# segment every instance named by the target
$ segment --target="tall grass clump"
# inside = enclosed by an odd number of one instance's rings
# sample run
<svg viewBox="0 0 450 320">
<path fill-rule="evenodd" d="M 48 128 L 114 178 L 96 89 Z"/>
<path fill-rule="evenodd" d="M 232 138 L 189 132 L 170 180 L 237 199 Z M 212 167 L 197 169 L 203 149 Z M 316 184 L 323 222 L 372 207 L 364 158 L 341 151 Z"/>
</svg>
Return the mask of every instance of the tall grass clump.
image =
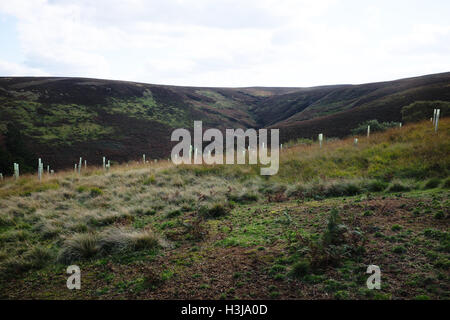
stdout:
<svg viewBox="0 0 450 320">
<path fill-rule="evenodd" d="M 143 250 L 154 249 L 159 246 L 159 240 L 153 232 L 147 230 L 141 231 L 124 230 L 125 229 L 111 229 L 100 234 L 94 233 L 83 233 L 77 234 L 64 242 L 63 246 L 58 258 L 59 261 L 65 263 L 97 257 L 105 256 L 110 254 L 123 253 Z"/>
<path fill-rule="evenodd" d="M 129 231 L 121 229 L 113 229 L 105 234 L 99 241 L 100 249 L 102 254 L 119 253 L 143 250 L 153 249 L 158 247 L 159 243 L 158 239 L 153 232 L 147 230 L 141 231 Z"/>
<path fill-rule="evenodd" d="M 0 276 L 6 279 L 16 277 L 28 271 L 33 270 L 40 269 L 44 267 L 50 263 L 54 260 L 53 252 L 48 248 L 40 246 L 33 247 L 22 255 L 12 256 L 6 256 L 4 260 L 0 263 Z"/>
<path fill-rule="evenodd" d="M 385 191 L 389 184 L 387 182 L 379 180 L 373 180 L 367 183 L 367 187 L 368 191 L 373 192 L 380 192 Z"/>
<path fill-rule="evenodd" d="M 387 189 L 388 192 L 405 192 L 410 191 L 415 188 L 414 187 L 411 183 L 408 183 L 404 181 L 398 180 L 394 180 L 389 186 Z"/>
<path fill-rule="evenodd" d="M 230 206 L 231 205 L 218 202 L 219 203 L 215 203 L 208 205 L 204 205 L 199 208 L 198 213 L 200 217 L 207 218 L 218 218 L 224 216 L 226 216 L 231 210 Z"/>
<path fill-rule="evenodd" d="M 63 244 L 61 252 L 59 253 L 58 260 L 63 263 L 68 263 L 79 260 L 88 259 L 93 257 L 98 254 L 100 250 L 99 239 L 98 234 L 94 233 L 79 233 L 66 240 Z"/>
</svg>

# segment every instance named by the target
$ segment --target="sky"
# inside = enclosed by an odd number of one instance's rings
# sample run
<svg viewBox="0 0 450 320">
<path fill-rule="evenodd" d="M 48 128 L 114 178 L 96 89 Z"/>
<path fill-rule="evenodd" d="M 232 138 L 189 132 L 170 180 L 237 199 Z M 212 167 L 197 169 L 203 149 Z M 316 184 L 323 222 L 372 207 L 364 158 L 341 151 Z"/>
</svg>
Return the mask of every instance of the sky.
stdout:
<svg viewBox="0 0 450 320">
<path fill-rule="evenodd" d="M 240 87 L 247 86 L 280 86 L 303 87 L 320 85 L 375 82 L 450 71 L 450 0 L 380 0 L 374 1 L 352 0 L 97 0 L 0 0 L 0 76 L 72 76 L 135 81 L 155 84 Z"/>
</svg>

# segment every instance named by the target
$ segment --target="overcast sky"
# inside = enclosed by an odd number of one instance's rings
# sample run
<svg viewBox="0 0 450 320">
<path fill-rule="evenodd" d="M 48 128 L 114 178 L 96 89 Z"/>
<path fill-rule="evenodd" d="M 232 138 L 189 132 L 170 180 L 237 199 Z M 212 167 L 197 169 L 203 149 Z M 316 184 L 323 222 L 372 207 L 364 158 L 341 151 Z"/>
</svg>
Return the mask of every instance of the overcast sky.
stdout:
<svg viewBox="0 0 450 320">
<path fill-rule="evenodd" d="M 23 76 L 27 75 L 74 76 L 115 79 L 164 84 L 203 86 L 306 86 L 345 83 L 361 83 L 395 79 L 426 74 L 450 71 L 450 1 L 381 0 L 373 1 L 351 0 L 163 0 L 156 1 L 139 0 L 0 0 L 0 76 Z"/>
</svg>

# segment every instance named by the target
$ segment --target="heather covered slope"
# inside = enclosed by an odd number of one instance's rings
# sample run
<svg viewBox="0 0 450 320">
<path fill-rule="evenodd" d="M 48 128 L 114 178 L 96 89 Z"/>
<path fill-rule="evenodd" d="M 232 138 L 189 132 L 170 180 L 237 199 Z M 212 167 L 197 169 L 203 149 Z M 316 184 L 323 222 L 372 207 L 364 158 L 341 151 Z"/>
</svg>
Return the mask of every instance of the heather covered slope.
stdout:
<svg viewBox="0 0 450 320">
<path fill-rule="evenodd" d="M 262 177 L 257 166 L 243 165 L 209 166 L 205 165 L 175 166 L 167 162 L 112 167 L 109 172 L 90 167 L 79 175 L 70 170 L 37 181 L 36 175 L 24 175 L 17 181 L 9 178 L 0 183 L 0 298 L 175 299 L 235 299 L 450 299 L 449 249 L 450 121 L 443 118 L 437 135 L 428 121 L 374 134 L 369 138 L 361 137 L 358 146 L 354 146 L 352 138 L 327 142 L 321 149 L 316 145 L 295 145 L 282 151 L 279 175 Z M 82 274 L 82 290 L 66 290 L 66 267 L 72 264 L 80 266 Z M 381 290 L 368 290 L 366 268 L 372 264 L 380 266 L 382 273 Z"/>
<path fill-rule="evenodd" d="M 402 108 L 416 101 L 450 101 L 450 73 L 442 73 L 433 75 L 387 82 L 347 86 L 341 86 L 330 88 L 312 88 L 305 92 L 301 91 L 283 96 L 274 96 L 258 104 L 258 120 L 266 126 L 281 129 L 282 140 L 286 141 L 300 137 L 308 138 L 316 137 L 319 132 L 331 137 L 343 137 L 350 134 L 351 130 L 363 122 L 374 118 L 381 122 L 396 121 L 403 121 L 401 112 Z M 284 116 L 279 115 L 279 111 L 284 111 Z M 431 113 L 427 116 L 431 118 Z"/>
<path fill-rule="evenodd" d="M 5 173 L 10 172 L 10 164 L 14 161 L 19 163 L 24 170 L 35 164 L 32 158 L 43 157 L 56 169 L 72 166 L 77 157 L 81 156 L 90 163 L 99 163 L 102 156 L 106 156 L 116 162 L 120 162 L 139 158 L 145 152 L 149 158 L 164 158 L 171 152 L 170 135 L 174 128 L 191 128 L 194 120 L 202 120 L 206 126 L 219 128 L 252 127 L 258 126 L 247 109 L 262 98 L 259 91 L 253 96 L 250 89 L 245 91 L 223 88 L 201 88 L 175 87 L 116 81 L 70 78 L 1 78 L 0 83 L 0 153 L 1 172 Z M 263 94 L 271 94 L 267 89 Z"/>
<path fill-rule="evenodd" d="M 204 88 L 157 85 L 109 80 L 74 78 L 0 78 L 0 173 L 11 174 L 13 161 L 19 163 L 24 172 L 32 170 L 38 157 L 44 158 L 54 169 L 71 167 L 80 156 L 92 164 L 99 164 L 104 155 L 116 163 L 139 159 L 144 152 L 148 158 L 167 158 L 171 151 L 170 135 L 174 128 L 192 128 L 194 120 L 202 120 L 205 127 L 224 128 L 260 128 L 267 127 L 280 128 L 282 142 L 302 137 L 311 138 L 322 132 L 329 137 L 343 137 L 350 134 L 351 130 L 366 120 L 377 119 L 381 121 L 402 121 L 401 108 L 417 101 L 450 101 L 450 72 L 388 82 L 357 85 L 343 85 L 306 88 L 253 87 L 245 88 Z"/>
</svg>

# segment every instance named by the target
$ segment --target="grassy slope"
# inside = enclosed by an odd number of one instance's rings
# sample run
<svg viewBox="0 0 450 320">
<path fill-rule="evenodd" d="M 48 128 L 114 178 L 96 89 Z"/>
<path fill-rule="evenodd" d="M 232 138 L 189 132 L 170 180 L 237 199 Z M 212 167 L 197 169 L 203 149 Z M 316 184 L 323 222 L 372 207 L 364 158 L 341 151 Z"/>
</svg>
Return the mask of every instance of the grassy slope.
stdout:
<svg viewBox="0 0 450 320">
<path fill-rule="evenodd" d="M 148 165 L 115 166 L 106 174 L 94 167 L 78 176 L 69 171 L 60 173 L 39 183 L 34 176 L 23 176 L 18 182 L 8 179 L 0 184 L 0 291 L 3 298 L 304 298 L 382 298 L 432 298 L 449 299 L 449 154 L 450 121 L 444 118 L 438 135 L 434 134 L 428 121 L 360 139 L 359 147 L 354 147 L 350 139 L 328 143 L 321 150 L 315 146 L 296 146 L 282 152 L 280 174 L 270 178 L 259 177 L 257 166 L 173 166 L 166 162 Z M 321 244 L 327 233 L 327 221 L 333 209 L 337 209 L 344 225 L 358 233 L 345 233 L 341 243 L 335 248 Z M 82 269 L 82 291 L 65 290 L 65 266 L 76 263 Z M 382 291 L 368 291 L 365 286 L 365 268 L 370 264 L 380 265 L 382 272 Z M 325 258 L 324 252 L 333 256 L 333 262 Z M 350 235 L 363 234 L 357 239 Z"/>
</svg>

